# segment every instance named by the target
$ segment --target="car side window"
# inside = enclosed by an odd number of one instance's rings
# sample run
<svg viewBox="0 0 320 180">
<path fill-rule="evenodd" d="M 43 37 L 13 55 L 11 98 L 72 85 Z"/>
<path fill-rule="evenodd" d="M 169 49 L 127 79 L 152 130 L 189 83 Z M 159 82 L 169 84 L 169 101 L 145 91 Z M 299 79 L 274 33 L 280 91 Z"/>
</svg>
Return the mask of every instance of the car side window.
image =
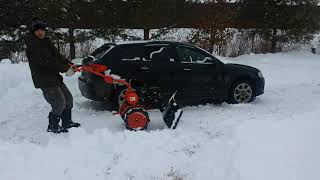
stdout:
<svg viewBox="0 0 320 180">
<path fill-rule="evenodd" d="M 170 58 L 168 54 L 168 47 L 164 46 L 146 46 L 142 49 L 144 49 L 144 51 L 142 59 L 144 61 L 161 62 L 167 62 L 171 59 Z"/>
<path fill-rule="evenodd" d="M 125 61 L 138 61 L 140 60 L 142 55 L 141 52 L 141 47 L 133 46 L 125 46 L 121 48 L 121 53 L 119 54 L 120 58 L 120 60 Z"/>
<path fill-rule="evenodd" d="M 213 59 L 203 52 L 200 51 L 190 47 L 182 46 L 177 46 L 176 49 L 177 55 L 181 63 L 190 63 L 207 64 L 211 64 L 214 62 Z"/>
</svg>

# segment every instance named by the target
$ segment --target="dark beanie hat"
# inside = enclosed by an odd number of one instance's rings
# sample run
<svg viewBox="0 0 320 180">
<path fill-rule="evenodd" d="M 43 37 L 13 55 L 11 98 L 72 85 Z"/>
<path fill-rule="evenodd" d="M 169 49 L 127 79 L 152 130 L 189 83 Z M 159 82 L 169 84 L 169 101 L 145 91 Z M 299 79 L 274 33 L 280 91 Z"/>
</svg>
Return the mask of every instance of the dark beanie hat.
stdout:
<svg viewBox="0 0 320 180">
<path fill-rule="evenodd" d="M 37 18 L 33 18 L 32 20 L 31 27 L 31 31 L 32 33 L 37 30 L 40 29 L 46 30 L 47 26 L 46 22 L 45 22 L 39 18 L 35 17 Z"/>
</svg>

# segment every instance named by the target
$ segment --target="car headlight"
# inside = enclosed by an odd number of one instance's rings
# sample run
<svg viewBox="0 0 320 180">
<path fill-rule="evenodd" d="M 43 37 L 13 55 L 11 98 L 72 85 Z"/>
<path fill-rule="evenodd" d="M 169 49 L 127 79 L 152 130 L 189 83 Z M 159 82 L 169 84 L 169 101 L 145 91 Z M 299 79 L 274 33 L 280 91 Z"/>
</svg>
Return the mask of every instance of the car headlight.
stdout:
<svg viewBox="0 0 320 180">
<path fill-rule="evenodd" d="M 258 74 L 259 77 L 262 78 L 263 78 L 263 73 L 262 75 L 261 71 L 259 71 Z"/>
</svg>

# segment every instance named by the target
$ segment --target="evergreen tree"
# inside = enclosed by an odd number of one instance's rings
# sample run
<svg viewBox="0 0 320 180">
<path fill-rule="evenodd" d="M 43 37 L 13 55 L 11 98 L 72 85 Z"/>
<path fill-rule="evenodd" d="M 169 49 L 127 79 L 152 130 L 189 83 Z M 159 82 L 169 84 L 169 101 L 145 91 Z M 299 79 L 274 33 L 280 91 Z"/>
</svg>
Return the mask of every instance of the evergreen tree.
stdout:
<svg viewBox="0 0 320 180">
<path fill-rule="evenodd" d="M 26 24 L 27 23 L 23 21 L 25 16 L 30 16 L 32 9 L 32 5 L 30 0 L 1 0 L 0 3 L 0 59 L 8 58 L 15 62 L 16 62 L 16 59 L 13 59 L 13 54 L 19 52 L 23 51 L 25 47 L 24 44 L 24 40 L 25 35 L 28 31 Z"/>
<path fill-rule="evenodd" d="M 34 3 L 34 7 L 39 7 L 37 12 L 34 12 L 34 16 L 38 16 L 44 20 L 49 19 L 51 20 L 48 23 L 50 30 L 49 34 L 52 40 L 56 45 L 61 53 L 62 49 L 62 46 L 69 44 L 69 52 L 62 52 L 64 54 L 70 58 L 68 59 L 74 59 L 76 56 L 76 43 L 80 43 L 86 40 L 89 40 L 93 37 L 88 33 L 83 33 L 86 31 L 77 30 L 76 28 L 80 18 L 78 14 L 78 2 L 81 2 L 81 0 L 39 0 Z M 59 17 L 54 17 L 59 11 Z M 61 26 L 53 26 L 57 24 Z"/>
<path fill-rule="evenodd" d="M 255 20 L 259 20 L 259 29 L 251 30 L 252 35 L 253 39 L 258 34 L 266 40 L 270 42 L 270 52 L 282 51 L 281 49 L 277 49 L 277 43 L 281 42 L 285 43 L 289 43 L 308 42 L 312 37 L 315 32 L 318 28 L 318 17 L 314 17 L 312 9 L 315 8 L 319 1 L 317 0 L 244 0 L 245 6 L 241 9 L 239 21 L 244 21 L 255 18 Z"/>
<path fill-rule="evenodd" d="M 235 12 L 231 11 L 231 9 L 226 6 L 226 0 L 218 0 L 214 1 L 210 0 L 205 1 L 207 8 L 210 9 L 206 11 L 209 12 L 206 17 L 200 20 L 198 25 L 198 29 L 196 29 L 192 32 L 192 36 L 189 41 L 202 47 L 206 49 L 211 53 L 215 52 L 216 54 L 221 55 L 225 54 L 225 51 L 223 51 L 223 47 L 226 45 L 227 41 L 230 36 L 232 32 L 230 28 L 228 30 L 227 27 L 232 23 L 230 19 L 224 17 L 232 17 Z"/>
</svg>

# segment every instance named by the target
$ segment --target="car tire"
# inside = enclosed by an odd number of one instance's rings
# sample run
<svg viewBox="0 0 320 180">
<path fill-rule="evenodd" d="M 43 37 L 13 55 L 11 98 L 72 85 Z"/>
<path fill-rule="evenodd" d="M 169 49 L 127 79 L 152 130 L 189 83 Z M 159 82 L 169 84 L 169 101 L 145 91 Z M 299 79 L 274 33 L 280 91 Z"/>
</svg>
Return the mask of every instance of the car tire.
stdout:
<svg viewBox="0 0 320 180">
<path fill-rule="evenodd" d="M 221 105 L 224 101 L 225 100 L 218 99 L 214 99 L 212 103 L 215 105 Z"/>
<path fill-rule="evenodd" d="M 234 82 L 229 91 L 228 103 L 235 104 L 242 104 L 249 103 L 253 102 L 255 98 L 254 93 L 255 95 L 255 89 L 254 84 L 247 80 L 241 80 Z"/>
</svg>

